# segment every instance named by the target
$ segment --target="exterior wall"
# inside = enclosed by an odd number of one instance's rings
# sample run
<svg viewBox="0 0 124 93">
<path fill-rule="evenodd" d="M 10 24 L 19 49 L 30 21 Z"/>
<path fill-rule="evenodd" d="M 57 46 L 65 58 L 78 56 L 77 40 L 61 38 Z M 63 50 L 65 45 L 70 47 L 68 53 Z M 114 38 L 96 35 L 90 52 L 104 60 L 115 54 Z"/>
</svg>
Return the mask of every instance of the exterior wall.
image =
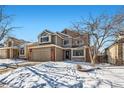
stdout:
<svg viewBox="0 0 124 93">
<path fill-rule="evenodd" d="M 56 45 L 57 45 L 62 47 L 63 45 L 63 39 L 58 36 L 56 36 Z"/>
<path fill-rule="evenodd" d="M 0 58 L 8 58 L 7 49 L 0 49 Z"/>
<path fill-rule="evenodd" d="M 68 37 L 65 37 L 64 40 L 68 40 L 69 42 L 70 43 L 66 45 L 62 44 L 65 46 L 63 47 L 67 47 L 71 48 L 72 46 L 72 38 Z M 62 42 L 64 43 L 64 41 Z"/>
<path fill-rule="evenodd" d="M 62 33 L 66 34 L 73 37 L 78 37 L 79 35 L 79 33 L 77 32 L 72 31 L 68 29 L 65 29 Z"/>
<path fill-rule="evenodd" d="M 13 53 L 12 59 L 13 58 L 18 58 L 19 56 L 19 50 L 17 49 L 12 49 Z"/>
<path fill-rule="evenodd" d="M 34 49 L 30 49 L 29 52 L 29 60 L 34 61 L 51 61 L 51 48 L 32 48 Z"/>
<path fill-rule="evenodd" d="M 115 65 L 120 65 L 124 64 L 124 44 L 122 43 L 117 43 L 113 45 L 107 50 L 108 62 Z"/>
<path fill-rule="evenodd" d="M 52 41 L 51 39 L 52 43 L 52 44 L 56 44 L 56 35 L 52 35 L 51 37 Z"/>
<path fill-rule="evenodd" d="M 22 42 L 18 40 L 10 39 L 8 39 L 5 44 L 6 47 L 19 46 L 21 43 L 22 45 Z M 11 46 L 9 46 L 9 44 L 11 41 Z"/>
<path fill-rule="evenodd" d="M 13 41 L 13 46 L 18 46 L 23 43 L 20 43 L 22 42 L 17 41 Z"/>
<path fill-rule="evenodd" d="M 19 49 L 15 49 L 10 48 L 6 49 L 0 49 L 0 58 L 18 58 L 19 55 L 17 54 L 19 53 L 18 50 Z"/>
<path fill-rule="evenodd" d="M 118 43 L 118 59 L 117 57 L 116 65 L 122 65 L 124 63 L 123 56 L 123 43 Z"/>
<path fill-rule="evenodd" d="M 114 45 L 110 47 L 107 51 L 108 58 L 108 62 L 112 64 L 116 64 L 117 58 L 118 60 L 118 44 L 114 44 Z"/>
<path fill-rule="evenodd" d="M 63 49 L 55 47 L 57 48 L 55 48 L 56 54 L 55 53 L 56 57 L 56 61 L 63 61 L 64 57 L 63 59 Z"/>
</svg>

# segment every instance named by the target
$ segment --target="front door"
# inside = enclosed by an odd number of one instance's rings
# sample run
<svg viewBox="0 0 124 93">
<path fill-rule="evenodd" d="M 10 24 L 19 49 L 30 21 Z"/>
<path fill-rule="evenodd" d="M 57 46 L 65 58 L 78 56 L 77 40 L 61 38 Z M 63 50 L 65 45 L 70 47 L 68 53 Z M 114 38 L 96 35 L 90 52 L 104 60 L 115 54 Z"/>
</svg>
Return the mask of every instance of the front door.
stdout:
<svg viewBox="0 0 124 93">
<path fill-rule="evenodd" d="M 70 60 L 71 59 L 70 56 L 71 58 L 70 50 L 66 50 L 65 53 L 65 58 L 66 60 Z"/>
</svg>

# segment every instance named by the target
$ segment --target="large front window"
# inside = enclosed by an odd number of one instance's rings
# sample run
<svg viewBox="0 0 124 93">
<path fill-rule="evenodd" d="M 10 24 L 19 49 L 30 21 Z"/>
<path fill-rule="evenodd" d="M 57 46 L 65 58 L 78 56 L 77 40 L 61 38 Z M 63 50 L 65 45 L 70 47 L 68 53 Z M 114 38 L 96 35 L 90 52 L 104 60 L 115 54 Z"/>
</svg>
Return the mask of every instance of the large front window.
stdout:
<svg viewBox="0 0 124 93">
<path fill-rule="evenodd" d="M 84 50 L 83 49 L 79 49 L 77 50 L 73 50 L 73 56 L 84 56 Z"/>
</svg>

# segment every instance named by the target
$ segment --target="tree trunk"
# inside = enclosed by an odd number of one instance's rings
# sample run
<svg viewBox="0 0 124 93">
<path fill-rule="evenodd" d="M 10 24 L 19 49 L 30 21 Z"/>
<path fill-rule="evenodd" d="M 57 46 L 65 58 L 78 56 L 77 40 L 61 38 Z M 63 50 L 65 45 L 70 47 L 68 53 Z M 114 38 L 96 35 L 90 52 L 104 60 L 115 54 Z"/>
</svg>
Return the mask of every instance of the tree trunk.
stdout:
<svg viewBox="0 0 124 93">
<path fill-rule="evenodd" d="M 92 51 L 90 47 L 89 48 L 89 54 L 92 66 L 93 65 L 94 66 L 95 65 L 96 55 L 93 55 L 93 57 L 91 51 L 92 53 Z"/>
</svg>

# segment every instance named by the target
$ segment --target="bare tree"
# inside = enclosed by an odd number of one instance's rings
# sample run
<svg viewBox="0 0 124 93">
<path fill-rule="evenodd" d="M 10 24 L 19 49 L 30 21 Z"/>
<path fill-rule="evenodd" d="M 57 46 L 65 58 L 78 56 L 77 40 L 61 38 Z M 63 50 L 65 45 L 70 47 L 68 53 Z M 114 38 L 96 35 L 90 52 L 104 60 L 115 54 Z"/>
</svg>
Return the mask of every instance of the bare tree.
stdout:
<svg viewBox="0 0 124 93">
<path fill-rule="evenodd" d="M 0 6 L 0 41 L 2 41 L 5 36 L 16 27 L 12 27 L 11 25 L 12 19 L 12 15 L 6 15 L 5 12 L 5 6 Z"/>
<path fill-rule="evenodd" d="M 96 17 L 97 16 L 91 16 L 93 15 L 89 14 L 88 18 L 84 19 L 83 17 L 79 22 L 73 23 L 73 29 L 79 32 L 88 32 L 90 36 L 90 42 L 87 47 L 89 48 L 89 52 L 92 65 L 93 64 L 95 64 L 96 60 L 96 55 L 97 57 L 98 53 L 104 49 L 106 45 L 108 45 L 112 42 L 116 40 L 115 35 L 116 37 L 116 33 L 118 33 L 121 29 L 124 24 L 124 13 L 120 12 L 118 12 L 114 14 L 110 16 L 111 15 L 106 14 L 102 14 Z"/>
</svg>

